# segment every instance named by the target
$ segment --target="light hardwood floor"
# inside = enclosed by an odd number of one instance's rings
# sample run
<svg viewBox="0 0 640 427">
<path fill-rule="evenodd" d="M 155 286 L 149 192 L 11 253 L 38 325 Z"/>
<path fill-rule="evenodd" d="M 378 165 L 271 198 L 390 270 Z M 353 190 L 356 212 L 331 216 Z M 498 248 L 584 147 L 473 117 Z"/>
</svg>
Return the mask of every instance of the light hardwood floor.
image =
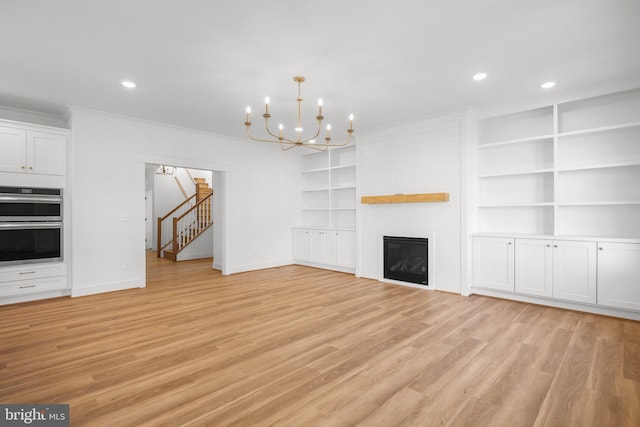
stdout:
<svg viewBox="0 0 640 427">
<path fill-rule="evenodd" d="M 269 269 L 224 277 L 209 268 L 210 261 L 169 262 L 148 257 L 148 288 L 71 299 L 66 298 L 0 307 L 0 403 L 70 403 L 72 426 L 201 426 L 466 426 L 640 426 L 640 322 L 605 317 L 478 296 L 467 297 L 379 283 L 345 274 L 297 266 Z"/>
</svg>

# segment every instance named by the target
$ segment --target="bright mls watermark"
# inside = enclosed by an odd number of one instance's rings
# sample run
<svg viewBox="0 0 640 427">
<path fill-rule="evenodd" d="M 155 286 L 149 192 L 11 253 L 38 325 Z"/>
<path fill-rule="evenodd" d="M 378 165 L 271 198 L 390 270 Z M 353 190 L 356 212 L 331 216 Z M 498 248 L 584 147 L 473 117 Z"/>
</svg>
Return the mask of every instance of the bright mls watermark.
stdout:
<svg viewBox="0 0 640 427">
<path fill-rule="evenodd" d="M 0 426 L 27 426 L 50 427 L 69 427 L 69 405 L 63 404 L 0 404 Z"/>
</svg>

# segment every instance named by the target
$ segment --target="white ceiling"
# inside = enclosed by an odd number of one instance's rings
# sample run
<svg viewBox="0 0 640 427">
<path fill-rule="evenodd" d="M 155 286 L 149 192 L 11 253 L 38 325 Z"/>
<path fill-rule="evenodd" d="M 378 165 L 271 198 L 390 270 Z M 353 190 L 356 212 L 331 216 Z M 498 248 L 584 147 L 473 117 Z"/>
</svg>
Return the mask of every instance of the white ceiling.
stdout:
<svg viewBox="0 0 640 427">
<path fill-rule="evenodd" d="M 640 0 L 328 0 L 309 2 L 298 0 L 55 0 L 0 0 L 0 105 L 62 116 L 67 104 L 243 138 L 245 105 L 253 105 L 257 123 L 265 94 L 271 96 L 273 121 L 293 125 L 296 90 L 293 75 L 307 77 L 302 89 L 307 113 L 315 116 L 317 97 L 324 97 L 324 113 L 336 131 L 346 126 L 347 113 L 355 113 L 355 133 L 414 118 L 472 105 L 481 115 L 545 104 L 560 100 L 640 86 Z M 123 90 L 118 81 L 129 78 L 139 84 L 136 90 Z M 473 82 L 471 75 L 482 70 L 490 75 L 484 82 Z M 544 91 L 539 85 L 546 80 L 557 80 L 557 87 Z"/>
</svg>

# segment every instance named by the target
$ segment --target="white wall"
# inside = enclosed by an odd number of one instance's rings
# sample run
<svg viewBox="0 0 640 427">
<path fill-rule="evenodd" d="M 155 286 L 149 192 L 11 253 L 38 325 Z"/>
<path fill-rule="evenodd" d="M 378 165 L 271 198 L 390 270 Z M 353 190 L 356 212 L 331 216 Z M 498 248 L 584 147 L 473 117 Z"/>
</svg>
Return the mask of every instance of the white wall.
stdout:
<svg viewBox="0 0 640 427">
<path fill-rule="evenodd" d="M 221 238 L 223 271 L 228 274 L 241 271 L 287 264 L 292 261 L 291 228 L 296 222 L 298 205 L 297 186 L 299 163 L 294 154 L 282 153 L 277 146 L 237 140 L 226 137 L 183 129 L 71 107 L 71 122 L 73 134 L 70 177 L 72 189 L 72 256 L 73 296 L 141 286 L 145 284 L 144 223 L 145 163 L 159 161 L 207 170 L 226 170 L 220 175 L 225 203 L 223 209 L 224 226 Z"/>
<path fill-rule="evenodd" d="M 462 165 L 464 161 L 463 143 L 466 136 L 467 114 L 460 112 L 427 118 L 409 123 L 403 123 L 359 136 L 357 148 L 359 188 L 360 196 L 395 194 L 449 192 L 450 202 L 361 205 L 359 211 L 359 276 L 382 280 L 382 236 L 431 237 L 429 283 L 436 289 L 459 293 L 464 292 L 462 284 L 465 279 L 466 257 L 466 229 L 464 172 Z"/>
</svg>

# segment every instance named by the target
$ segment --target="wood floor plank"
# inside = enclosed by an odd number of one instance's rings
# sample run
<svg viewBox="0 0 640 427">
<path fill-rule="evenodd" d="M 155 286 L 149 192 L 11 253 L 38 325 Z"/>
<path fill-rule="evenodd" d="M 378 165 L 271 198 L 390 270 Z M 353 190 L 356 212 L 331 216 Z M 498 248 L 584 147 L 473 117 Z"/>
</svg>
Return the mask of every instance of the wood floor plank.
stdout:
<svg viewBox="0 0 640 427">
<path fill-rule="evenodd" d="M 147 254 L 147 287 L 78 298 L 63 298 L 0 306 L 0 403 L 66 403 L 71 405 L 71 426 L 169 426 L 352 426 L 356 425 L 415 426 L 587 426 L 594 425 L 637 426 L 640 415 L 640 322 L 613 318 L 474 295 L 469 297 L 383 283 L 346 274 L 293 265 L 225 276 L 211 269 L 211 259 L 173 263 Z"/>
</svg>

